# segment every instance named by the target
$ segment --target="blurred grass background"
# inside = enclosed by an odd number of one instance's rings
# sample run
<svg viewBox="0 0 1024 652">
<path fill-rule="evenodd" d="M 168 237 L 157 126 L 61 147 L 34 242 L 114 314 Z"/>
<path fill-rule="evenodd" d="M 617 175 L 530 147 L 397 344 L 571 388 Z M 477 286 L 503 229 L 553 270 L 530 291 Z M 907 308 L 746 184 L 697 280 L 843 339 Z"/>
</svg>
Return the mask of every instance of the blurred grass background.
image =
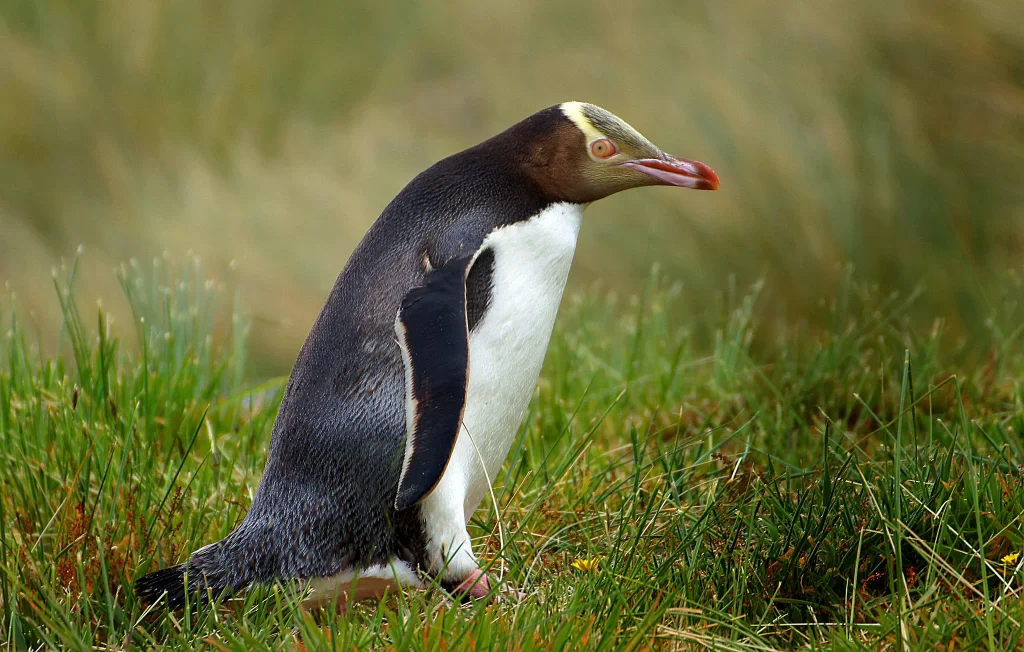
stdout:
<svg viewBox="0 0 1024 652">
<path fill-rule="evenodd" d="M 681 311 L 699 311 L 727 288 L 766 278 L 760 314 L 769 325 L 816 324 L 819 300 L 834 295 L 850 263 L 861 280 L 904 294 L 923 288 L 914 306 L 923 324 L 942 316 L 952 337 L 971 337 L 1024 252 L 1024 3 L 993 0 L 659 2 L 639 0 L 414 3 L 290 0 L 2 0 L 0 9 L 0 280 L 9 280 L 22 314 L 33 313 L 46 346 L 55 345 L 60 321 L 49 270 L 84 244 L 79 296 L 119 297 L 111 268 L 129 259 L 195 251 L 209 271 L 231 277 L 255 320 L 252 343 L 256 373 L 285 373 L 337 274 L 365 229 L 409 179 L 435 160 L 484 139 L 540 108 L 572 98 L 594 102 L 620 115 L 667 151 L 711 164 L 724 182 L 718 194 L 661 189 L 621 194 L 589 209 L 571 282 L 575 289 L 599 281 L 619 292 L 636 293 L 654 260 L 684 285 Z"/>
</svg>

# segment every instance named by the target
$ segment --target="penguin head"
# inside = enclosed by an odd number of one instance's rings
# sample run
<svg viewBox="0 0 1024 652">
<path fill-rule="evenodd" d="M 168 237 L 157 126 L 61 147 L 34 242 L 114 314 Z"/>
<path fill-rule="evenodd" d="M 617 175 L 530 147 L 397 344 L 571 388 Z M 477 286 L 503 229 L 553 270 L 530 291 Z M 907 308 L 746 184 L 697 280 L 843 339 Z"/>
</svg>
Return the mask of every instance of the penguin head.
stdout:
<svg viewBox="0 0 1024 652">
<path fill-rule="evenodd" d="M 578 203 L 588 203 L 631 188 L 654 185 L 664 185 L 706 190 L 718 190 L 719 179 L 710 167 L 698 161 L 676 157 L 662 151 L 627 123 L 613 114 L 595 105 L 579 102 L 566 102 L 541 111 L 508 130 L 504 135 L 513 136 L 516 144 L 523 147 L 525 138 L 529 141 L 520 159 L 528 175 L 553 199 Z"/>
</svg>

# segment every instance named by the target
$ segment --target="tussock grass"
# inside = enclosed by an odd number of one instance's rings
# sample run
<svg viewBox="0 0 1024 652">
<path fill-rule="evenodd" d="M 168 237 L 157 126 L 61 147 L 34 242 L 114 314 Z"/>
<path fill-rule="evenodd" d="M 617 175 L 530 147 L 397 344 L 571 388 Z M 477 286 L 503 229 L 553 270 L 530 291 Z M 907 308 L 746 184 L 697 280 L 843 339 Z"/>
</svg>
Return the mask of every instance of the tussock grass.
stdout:
<svg viewBox="0 0 1024 652">
<path fill-rule="evenodd" d="M 1018 308 L 1010 299 L 992 308 L 986 338 L 945 342 L 941 326 L 918 331 L 908 319 L 913 299 L 880 294 L 846 274 L 838 298 L 822 305 L 821 330 L 796 328 L 754 348 L 765 307 L 764 287 L 739 288 L 702 314 L 673 317 L 682 289 L 652 273 L 639 297 L 623 303 L 595 290 L 566 300 L 531 410 L 495 489 L 505 547 L 500 546 L 494 506 L 482 506 L 471 525 L 478 551 L 509 584 L 528 592 L 525 601 L 454 606 L 440 589 L 401 595 L 316 619 L 298 609 L 294 587 L 270 587 L 250 592 L 237 610 L 145 611 L 128 589 L 133 578 L 226 534 L 246 511 L 261 471 L 282 379 L 254 386 L 245 376 L 248 321 L 221 282 L 210 282 L 195 259 L 176 264 L 162 260 L 123 268 L 118 278 L 133 310 L 136 346 L 123 346 L 103 310 L 76 302 L 74 266 L 56 280 L 64 336 L 57 356 L 50 356 L 9 300 L 0 355 L 0 519 L 2 640 L 16 649 L 150 646 L 339 649 L 781 649 L 1014 649 L 1021 646 L 1024 494 L 1021 490 L 1024 358 Z"/>
<path fill-rule="evenodd" d="M 372 220 L 407 181 L 437 159 L 480 141 L 544 106 L 575 98 L 599 103 L 632 123 L 666 151 L 708 162 L 725 184 L 715 195 L 658 189 L 624 194 L 590 208 L 572 281 L 578 290 L 599 276 L 625 294 L 637 293 L 653 259 L 689 285 L 679 313 L 697 310 L 715 297 L 731 273 L 742 288 L 765 276 L 764 331 L 817 315 L 816 300 L 837 293 L 844 277 L 840 261 L 855 264 L 861 279 L 907 296 L 922 282 L 930 291 L 911 306 L 926 326 L 940 313 L 957 336 L 982 337 L 988 307 L 977 298 L 1022 258 L 1024 151 L 1024 7 L 1018 2 L 948 0 L 704 3 L 592 0 L 445 3 L 245 0 L 10 0 L 0 5 L 0 279 L 10 280 L 42 325 L 59 323 L 46 282 L 48 269 L 83 243 L 91 254 L 81 269 L 82 297 L 114 295 L 108 269 L 124 259 L 195 250 L 219 274 L 237 259 L 239 288 L 253 312 L 254 366 L 265 374 L 285 373 L 340 266 Z"/>
</svg>

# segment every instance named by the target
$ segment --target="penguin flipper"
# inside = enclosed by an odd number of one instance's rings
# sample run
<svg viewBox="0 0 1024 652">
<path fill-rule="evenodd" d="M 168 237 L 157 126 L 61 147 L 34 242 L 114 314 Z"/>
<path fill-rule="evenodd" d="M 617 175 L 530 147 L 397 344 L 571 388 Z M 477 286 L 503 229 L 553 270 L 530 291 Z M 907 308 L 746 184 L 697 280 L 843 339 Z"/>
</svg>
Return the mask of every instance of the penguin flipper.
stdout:
<svg viewBox="0 0 1024 652">
<path fill-rule="evenodd" d="M 425 285 L 412 289 L 403 299 L 395 324 L 406 372 L 406 419 L 407 429 L 404 458 L 395 504 L 396 510 L 404 510 L 427 496 L 439 482 L 451 457 L 462 422 L 469 376 L 469 333 L 467 319 L 466 277 L 473 257 L 454 259 L 441 267 L 428 270 Z"/>
</svg>

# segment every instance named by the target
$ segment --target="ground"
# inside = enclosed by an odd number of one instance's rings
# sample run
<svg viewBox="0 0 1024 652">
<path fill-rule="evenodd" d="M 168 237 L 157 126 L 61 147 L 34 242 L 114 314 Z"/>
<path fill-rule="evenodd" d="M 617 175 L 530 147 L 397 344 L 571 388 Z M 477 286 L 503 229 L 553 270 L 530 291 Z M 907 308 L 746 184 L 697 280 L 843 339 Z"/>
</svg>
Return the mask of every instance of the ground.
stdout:
<svg viewBox="0 0 1024 652">
<path fill-rule="evenodd" d="M 1020 281 L 1008 279 L 1006 297 L 991 296 L 988 329 L 969 338 L 947 337 L 942 321 L 923 324 L 909 317 L 915 297 L 881 296 L 849 275 L 837 297 L 819 305 L 826 327 L 762 328 L 760 286 L 726 294 L 703 314 L 682 314 L 674 308 L 683 289 L 653 273 L 642 296 L 625 302 L 596 291 L 566 298 L 528 417 L 493 492 L 472 521 L 471 532 L 491 572 L 526 593 L 526 598 L 457 605 L 439 588 L 358 605 L 343 615 L 305 613 L 294 590 L 273 586 L 249 594 L 240 609 L 170 613 L 142 607 L 129 590 L 133 579 L 229 532 L 245 513 L 258 482 L 284 378 L 259 380 L 246 373 L 246 313 L 219 281 L 207 281 L 197 263 L 157 262 L 118 273 L 132 310 L 113 324 L 104 307 L 79 306 L 70 290 L 75 270 L 57 276 L 57 296 L 64 314 L 62 348 L 52 354 L 12 296 L 7 303 L 0 357 L 0 539 L 1 639 L 16 648 L 149 647 L 407 649 L 819 649 L 1013 649 L 1021 646 L 1022 511 L 1022 347 L 1016 303 Z"/>
</svg>

